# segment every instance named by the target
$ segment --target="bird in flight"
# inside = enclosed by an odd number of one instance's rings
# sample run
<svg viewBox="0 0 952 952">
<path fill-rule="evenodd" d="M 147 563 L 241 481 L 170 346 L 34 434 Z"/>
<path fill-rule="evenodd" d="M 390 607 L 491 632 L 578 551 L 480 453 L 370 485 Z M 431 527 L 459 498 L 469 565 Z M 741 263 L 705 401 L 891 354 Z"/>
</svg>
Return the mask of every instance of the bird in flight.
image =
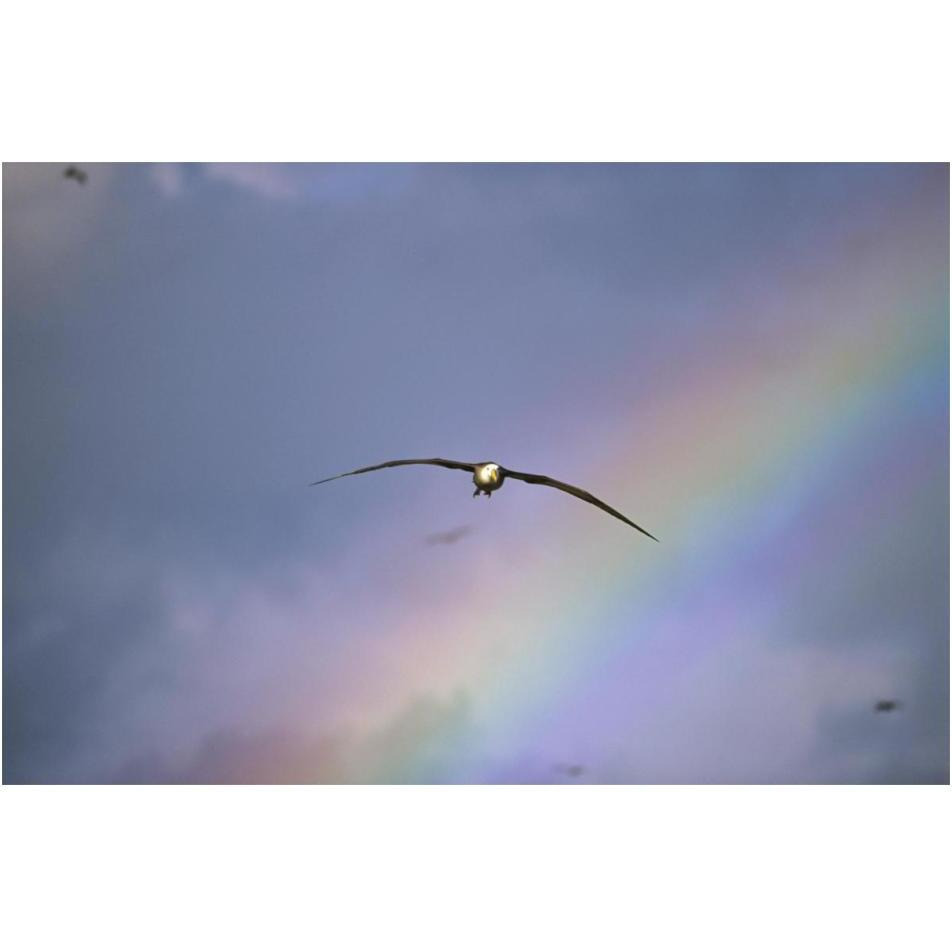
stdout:
<svg viewBox="0 0 952 952">
<path fill-rule="evenodd" d="M 901 705 L 900 705 L 899 701 L 892 699 L 883 699 L 877 701 L 874 707 L 875 712 L 880 713 L 890 712 L 899 709 Z"/>
<path fill-rule="evenodd" d="M 526 483 L 549 486 L 570 494 L 597 507 L 652 539 L 658 541 L 652 534 L 586 491 L 547 476 L 513 471 L 493 462 L 471 463 L 438 458 L 394 460 L 358 469 L 313 482 L 312 486 L 348 476 L 360 474 L 386 468 L 409 465 L 432 465 L 472 472 L 475 486 L 474 497 L 484 494 L 488 497 L 502 486 L 507 478 L 520 480 Z"/>
<path fill-rule="evenodd" d="M 74 165 L 70 165 L 64 170 L 63 175 L 67 179 L 71 178 L 76 180 L 78 184 L 83 185 L 85 184 L 88 178 L 88 174 L 83 170 Z"/>
<path fill-rule="evenodd" d="M 442 532 L 434 533 L 426 536 L 425 540 L 428 545 L 451 545 L 472 532 L 472 526 L 464 525 Z"/>
</svg>

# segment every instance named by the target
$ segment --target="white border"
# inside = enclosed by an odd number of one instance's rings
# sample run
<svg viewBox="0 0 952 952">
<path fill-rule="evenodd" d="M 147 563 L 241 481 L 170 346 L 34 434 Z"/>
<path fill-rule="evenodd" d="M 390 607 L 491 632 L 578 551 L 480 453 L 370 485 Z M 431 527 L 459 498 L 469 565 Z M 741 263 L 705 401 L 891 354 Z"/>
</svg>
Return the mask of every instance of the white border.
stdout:
<svg viewBox="0 0 952 952">
<path fill-rule="evenodd" d="M 949 161 L 948 18 L 940 3 L 910 0 L 900 5 L 854 0 L 803 0 L 795 5 L 748 2 L 649 4 L 610 2 L 484 2 L 477 7 L 418 0 L 397 4 L 368 0 L 334 3 L 215 4 L 174 0 L 149 8 L 96 0 L 82 4 L 53 1 L 6 11 L 4 55 L 0 69 L 4 99 L 2 159 L 6 161 L 252 160 L 683 161 Z"/>
<path fill-rule="evenodd" d="M 5 935 L 15 937 L 10 948 L 203 949 L 235 948 L 422 949 L 650 948 L 861 949 L 931 948 L 947 928 L 949 800 L 946 788 L 849 787 L 414 787 L 4 788 L 3 814 Z"/>
</svg>

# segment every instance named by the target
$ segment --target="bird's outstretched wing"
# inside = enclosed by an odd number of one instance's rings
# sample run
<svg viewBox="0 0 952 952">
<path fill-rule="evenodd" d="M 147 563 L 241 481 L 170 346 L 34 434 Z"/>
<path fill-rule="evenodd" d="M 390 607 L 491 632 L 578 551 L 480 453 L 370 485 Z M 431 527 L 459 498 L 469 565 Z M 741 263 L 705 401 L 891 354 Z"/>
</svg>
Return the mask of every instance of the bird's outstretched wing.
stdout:
<svg viewBox="0 0 952 952">
<path fill-rule="evenodd" d="M 476 463 L 461 462 L 440 458 L 431 458 L 427 459 L 414 459 L 394 460 L 358 469 L 313 482 L 311 486 L 320 484 L 347 476 L 359 474 L 390 467 L 420 464 L 441 466 L 447 468 L 463 470 L 475 473 Z"/>
<path fill-rule="evenodd" d="M 505 477 L 522 480 L 528 483 L 550 486 L 570 494 L 599 508 L 656 541 L 660 541 L 646 530 L 633 522 L 619 512 L 586 491 L 576 487 L 543 475 L 522 473 L 503 468 L 502 472 Z"/>
</svg>

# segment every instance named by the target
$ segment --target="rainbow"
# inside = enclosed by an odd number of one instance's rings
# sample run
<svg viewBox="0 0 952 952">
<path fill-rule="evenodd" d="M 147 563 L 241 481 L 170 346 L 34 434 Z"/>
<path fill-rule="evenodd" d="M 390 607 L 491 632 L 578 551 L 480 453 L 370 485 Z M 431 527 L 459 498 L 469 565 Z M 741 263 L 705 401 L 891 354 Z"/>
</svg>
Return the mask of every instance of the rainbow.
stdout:
<svg viewBox="0 0 952 952">
<path fill-rule="evenodd" d="M 834 571 L 858 579 L 868 574 L 878 548 L 902 536 L 904 510 L 917 495 L 948 483 L 948 465 L 936 466 L 936 443 L 948 446 L 948 249 L 928 225 L 936 218 L 922 198 L 867 243 L 832 242 L 796 261 L 796 271 L 774 290 L 728 296 L 703 333 L 682 353 L 677 374 L 660 366 L 655 380 L 606 380 L 598 398 L 619 411 L 598 452 L 579 425 L 570 434 L 594 457 L 589 471 L 570 474 L 660 536 L 660 546 L 538 490 L 521 517 L 526 536 L 506 552 L 518 573 L 479 553 L 430 598 L 403 598 L 387 616 L 387 646 L 370 676 L 358 661 L 340 674 L 365 726 L 393 719 L 413 695 L 443 696 L 443 715 L 421 716 L 418 729 L 376 738 L 353 763 L 345 779 L 362 782 L 468 782 L 521 779 L 513 765 L 528 751 L 545 748 L 548 724 L 569 724 L 582 706 L 599 707 L 597 687 L 633 653 L 649 650 L 658 669 L 716 663 L 716 654 L 738 631 L 777 624 L 777 600 L 810 573 Z M 845 504 L 829 487 L 859 471 L 868 472 Z M 771 329 L 724 344 L 723 327 Z M 295 716 L 302 723 L 317 721 L 315 712 L 302 708 Z M 771 261 L 756 262 L 758 273 L 771 274 Z M 650 706 L 651 683 L 638 683 Z M 529 466 L 514 453 L 511 465 Z"/>
</svg>

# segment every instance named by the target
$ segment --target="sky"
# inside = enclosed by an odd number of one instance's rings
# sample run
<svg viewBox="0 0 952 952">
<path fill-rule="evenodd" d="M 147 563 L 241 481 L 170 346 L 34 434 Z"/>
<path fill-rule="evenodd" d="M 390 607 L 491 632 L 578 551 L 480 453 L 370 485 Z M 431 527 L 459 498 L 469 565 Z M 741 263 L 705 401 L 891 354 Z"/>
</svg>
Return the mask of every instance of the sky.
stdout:
<svg viewBox="0 0 952 952">
<path fill-rule="evenodd" d="M 18 783 L 947 783 L 949 779 L 949 170 L 947 165 L 86 165 L 86 185 L 62 177 L 64 165 L 3 165 L 3 782 Z M 420 456 L 492 461 L 581 485 L 659 537 L 657 543 L 565 493 L 511 481 L 489 499 L 473 497 L 469 474 L 430 467 L 396 468 L 311 487 L 310 481 L 383 460 Z M 876 713 L 879 699 L 898 699 L 898 710 Z"/>
</svg>

